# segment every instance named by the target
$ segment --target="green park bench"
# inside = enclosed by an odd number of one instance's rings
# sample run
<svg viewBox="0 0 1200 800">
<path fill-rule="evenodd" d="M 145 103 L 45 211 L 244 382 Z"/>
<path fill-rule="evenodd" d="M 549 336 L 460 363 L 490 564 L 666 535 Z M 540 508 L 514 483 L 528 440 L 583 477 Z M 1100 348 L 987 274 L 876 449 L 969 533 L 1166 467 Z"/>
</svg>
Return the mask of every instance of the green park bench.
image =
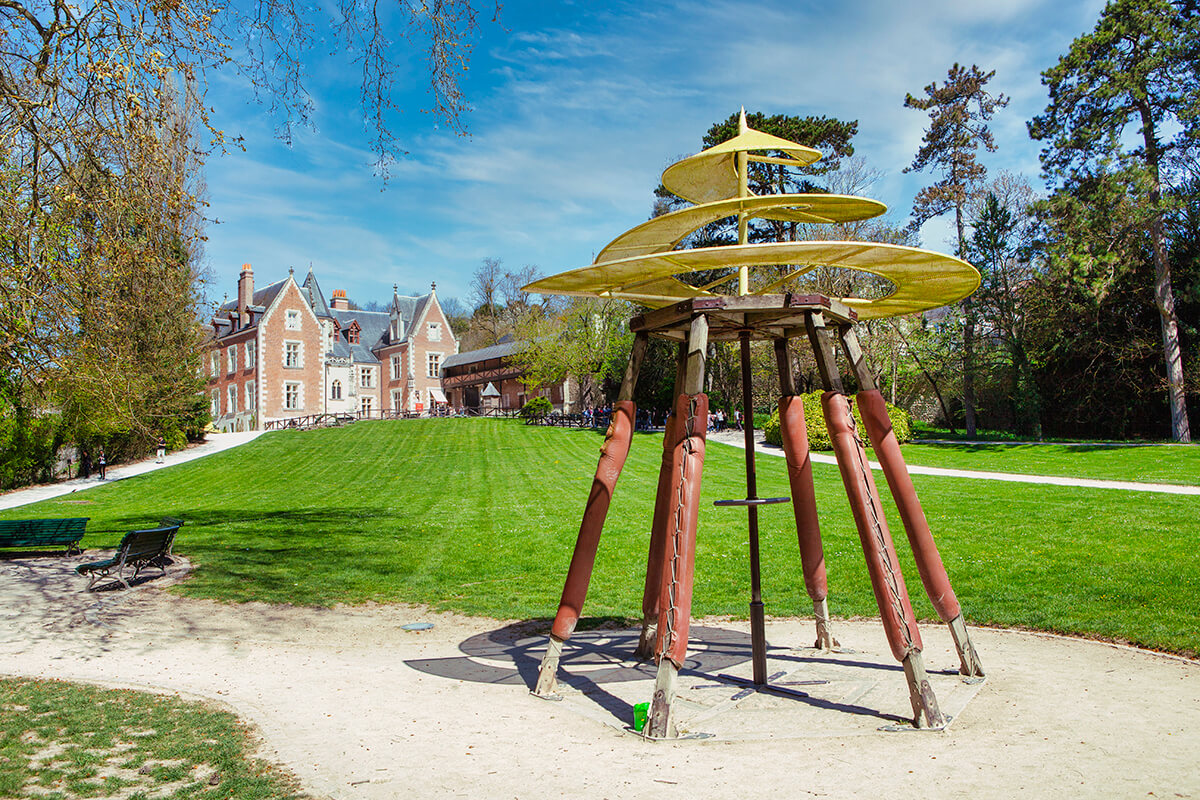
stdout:
<svg viewBox="0 0 1200 800">
<path fill-rule="evenodd" d="M 0 548 L 19 548 L 34 550 L 55 546 L 65 546 L 68 554 L 75 552 L 82 552 L 79 543 L 83 536 L 89 518 L 61 518 L 57 519 L 13 520 L 0 520 Z"/>
<path fill-rule="evenodd" d="M 182 522 L 178 520 L 170 520 L 171 524 L 164 525 L 155 528 L 129 531 L 123 538 L 115 554 L 108 559 L 82 564 L 76 567 L 76 572 L 82 575 L 89 575 L 90 579 L 87 590 L 91 591 L 97 583 L 109 577 L 115 577 L 126 589 L 130 588 L 129 580 L 136 580 L 141 570 L 148 566 L 157 566 L 166 576 L 166 564 L 170 563 L 170 552 L 176 534 Z"/>
</svg>

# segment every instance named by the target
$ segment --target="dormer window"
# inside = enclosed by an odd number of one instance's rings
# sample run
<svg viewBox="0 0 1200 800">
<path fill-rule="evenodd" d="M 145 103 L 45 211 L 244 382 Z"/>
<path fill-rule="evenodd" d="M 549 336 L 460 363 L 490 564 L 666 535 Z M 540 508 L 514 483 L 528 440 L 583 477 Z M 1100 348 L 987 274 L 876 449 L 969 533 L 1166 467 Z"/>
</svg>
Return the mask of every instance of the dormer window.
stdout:
<svg viewBox="0 0 1200 800">
<path fill-rule="evenodd" d="M 360 327 L 356 321 L 351 324 L 348 333 L 348 339 L 350 344 L 360 344 Z"/>
</svg>

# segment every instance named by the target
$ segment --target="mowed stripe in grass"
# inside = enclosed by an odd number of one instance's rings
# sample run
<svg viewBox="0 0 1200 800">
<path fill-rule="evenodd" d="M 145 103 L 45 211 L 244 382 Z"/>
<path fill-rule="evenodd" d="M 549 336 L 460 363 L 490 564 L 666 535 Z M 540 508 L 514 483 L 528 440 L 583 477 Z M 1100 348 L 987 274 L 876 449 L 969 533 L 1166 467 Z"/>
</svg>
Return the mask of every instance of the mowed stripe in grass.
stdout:
<svg viewBox="0 0 1200 800">
<path fill-rule="evenodd" d="M 602 438 L 591 432 L 527 427 L 511 420 L 423 420 L 359 423 L 344 429 L 271 433 L 243 447 L 87 492 L 92 505 L 72 505 L 64 498 L 5 512 L 4 518 L 88 514 L 93 529 L 136 527 L 170 513 L 188 520 L 175 548 L 198 564 L 197 573 L 178 590 L 191 596 L 310 605 L 401 601 L 502 618 L 550 617 L 556 608 Z M 1200 651 L 1195 612 L 1200 606 L 1200 498 L 919 476 L 913 477 L 968 620 L 1105 636 L 1178 652 Z M 662 436 L 639 434 L 620 480 L 603 538 L 585 614 L 638 617 Z M 710 442 L 702 492 L 694 613 L 747 615 L 748 592 L 745 511 L 712 508 L 712 500 L 744 496 L 743 451 Z M 873 616 L 877 613 L 837 468 L 818 464 L 814 468 L 834 614 Z M 789 507 L 762 509 L 764 596 L 772 615 L 809 614 Z M 933 619 L 881 476 L 877 475 L 919 616 Z M 759 495 L 789 494 L 783 458 L 760 458 Z M 87 547 L 116 546 L 120 533 L 87 535 Z"/>
<path fill-rule="evenodd" d="M 914 465 L 1023 474 L 1200 486 L 1200 445 L 1153 445 L 1131 446 L 1097 444 L 1075 445 L 1049 444 L 957 443 L 906 444 L 901 449 L 907 462 Z"/>
</svg>

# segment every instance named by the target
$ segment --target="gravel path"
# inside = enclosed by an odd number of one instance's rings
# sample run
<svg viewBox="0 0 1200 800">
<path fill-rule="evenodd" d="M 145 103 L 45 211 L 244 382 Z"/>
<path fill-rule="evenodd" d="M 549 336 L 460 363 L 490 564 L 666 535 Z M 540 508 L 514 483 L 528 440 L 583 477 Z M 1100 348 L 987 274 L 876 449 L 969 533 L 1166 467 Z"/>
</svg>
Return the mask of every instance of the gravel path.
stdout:
<svg viewBox="0 0 1200 800">
<path fill-rule="evenodd" d="M 119 465 L 107 468 L 107 481 L 102 482 L 95 476 L 85 479 L 74 479 L 57 483 L 40 485 L 8 492 L 0 496 L 0 510 L 13 508 L 43 500 L 89 489 L 107 482 L 125 479 L 177 464 L 184 463 L 249 442 L 261 435 L 261 430 L 241 433 L 209 433 L 203 443 L 184 450 L 170 453 L 165 456 L 163 463 L 157 463 L 153 457 L 135 463 Z"/>
<path fill-rule="evenodd" d="M 1120 490 L 1200 496 L 1200 486 L 1105 480 L 956 469 L 908 465 L 909 474 L 1011 482 Z M 707 439 L 744 449 L 744 437 L 742 431 L 727 431 L 708 433 Z M 785 455 L 782 448 L 767 443 L 756 430 L 755 451 L 761 453 L 781 457 Z M 810 453 L 811 459 L 814 463 L 837 464 L 834 456 L 822 453 Z M 872 470 L 882 470 L 878 462 L 869 461 Z"/>
</svg>

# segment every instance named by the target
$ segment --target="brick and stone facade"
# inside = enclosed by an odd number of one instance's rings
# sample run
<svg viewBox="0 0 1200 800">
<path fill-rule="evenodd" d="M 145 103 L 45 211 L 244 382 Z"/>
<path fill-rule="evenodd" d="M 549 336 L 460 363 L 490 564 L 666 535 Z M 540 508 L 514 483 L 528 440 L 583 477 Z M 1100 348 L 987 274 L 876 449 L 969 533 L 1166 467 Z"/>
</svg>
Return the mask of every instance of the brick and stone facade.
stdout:
<svg viewBox="0 0 1200 800">
<path fill-rule="evenodd" d="M 337 290 L 328 304 L 311 270 L 302 284 L 292 276 L 256 291 L 251 265 L 245 264 L 241 272 L 237 301 L 223 305 L 212 322 L 213 332 L 202 364 L 209 378 L 207 389 L 216 427 L 227 430 L 259 429 L 268 421 L 330 413 L 377 417 L 409 412 L 426 413 L 445 401 L 440 384 L 441 363 L 459 347 L 436 296 L 436 285 L 423 297 L 400 296 L 395 288 L 388 312 L 365 311 L 353 308 L 344 291 Z"/>
</svg>

